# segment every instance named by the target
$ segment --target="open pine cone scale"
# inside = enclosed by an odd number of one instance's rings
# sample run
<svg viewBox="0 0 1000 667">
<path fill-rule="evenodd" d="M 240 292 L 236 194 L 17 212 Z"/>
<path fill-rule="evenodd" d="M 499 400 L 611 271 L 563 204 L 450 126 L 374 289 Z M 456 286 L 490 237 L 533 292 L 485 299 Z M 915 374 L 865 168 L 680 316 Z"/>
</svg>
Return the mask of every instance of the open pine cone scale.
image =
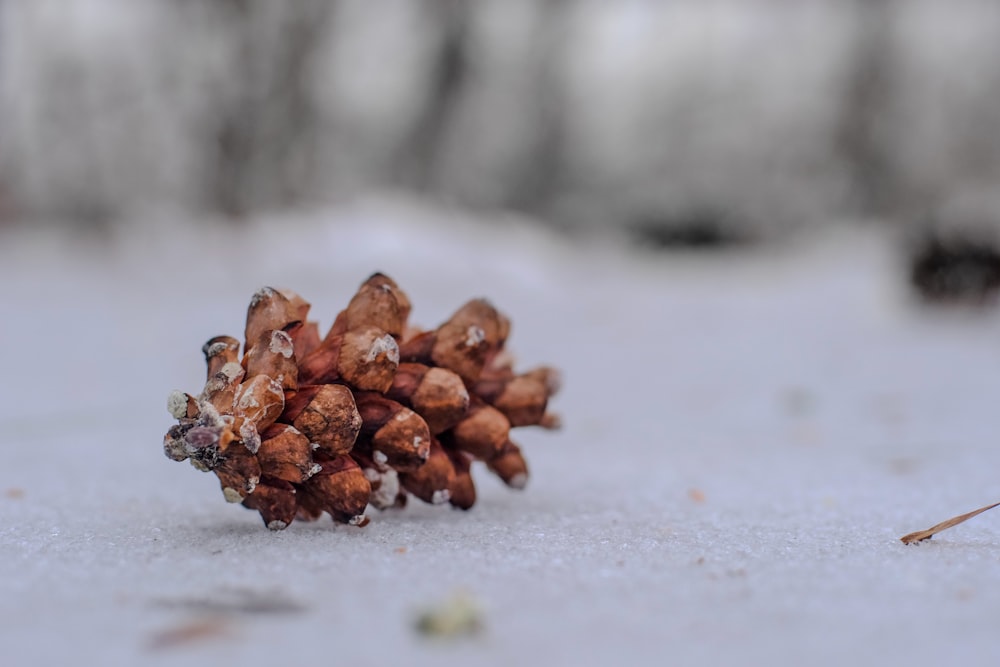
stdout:
<svg viewBox="0 0 1000 667">
<path fill-rule="evenodd" d="M 178 421 L 163 438 L 166 456 L 216 474 L 226 499 L 258 511 L 269 529 L 279 530 L 298 520 L 315 520 L 325 512 L 338 522 L 361 526 L 369 522 L 364 512 L 369 504 L 379 509 L 404 506 L 409 494 L 429 503 L 469 509 L 477 500 L 470 464 L 480 460 L 511 488 L 523 488 L 528 478 L 527 462 L 510 438 L 511 428 L 534 425 L 555 429 L 560 420 L 547 411 L 548 400 L 559 388 L 558 373 L 547 366 L 517 375 L 505 348 L 511 322 L 484 299 L 470 300 L 434 331 L 423 331 L 408 326 L 411 301 L 392 279 L 377 273 L 364 282 L 323 338 L 317 323 L 308 319 L 310 304 L 294 292 L 265 287 L 253 295 L 248 310 L 241 358 L 239 340 L 228 336 L 213 337 L 203 348 L 209 376 L 200 395 L 172 392 L 167 408 Z"/>
</svg>

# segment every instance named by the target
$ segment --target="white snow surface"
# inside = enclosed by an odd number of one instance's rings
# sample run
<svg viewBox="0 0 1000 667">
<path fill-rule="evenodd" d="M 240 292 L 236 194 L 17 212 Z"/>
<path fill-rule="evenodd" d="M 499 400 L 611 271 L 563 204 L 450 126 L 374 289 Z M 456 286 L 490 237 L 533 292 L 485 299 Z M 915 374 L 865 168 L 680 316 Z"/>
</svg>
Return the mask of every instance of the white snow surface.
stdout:
<svg viewBox="0 0 1000 667">
<path fill-rule="evenodd" d="M 607 239 L 565 240 L 515 219 L 469 222 L 459 213 L 385 202 L 269 219 L 247 226 L 145 225 L 102 241 L 58 236 L 54 230 L 6 232 L 0 239 L 0 452 L 0 649 L 3 665 L 542 665 L 995 665 L 1000 657 L 1000 513 L 987 513 L 922 545 L 903 547 L 898 536 L 1000 499 L 1000 319 L 995 312 L 923 309 L 909 297 L 892 243 L 875 232 L 838 231 L 777 247 L 711 255 L 639 253 Z M 322 521 L 269 532 L 256 513 L 225 503 L 215 478 L 163 457 L 161 439 L 172 421 L 164 401 L 173 388 L 197 394 L 204 380 L 201 344 L 216 334 L 241 335 L 247 302 L 260 286 L 291 287 L 313 302 L 314 314 L 327 327 L 360 282 L 377 269 L 395 277 L 414 301 L 413 321 L 433 326 L 470 297 L 487 296 L 512 317 L 512 347 L 524 368 L 548 362 L 564 370 L 565 384 L 552 406 L 565 417 L 563 431 L 518 430 L 532 473 L 526 490 L 513 492 L 478 469 L 479 503 L 467 513 L 412 501 L 404 511 L 370 511 L 371 524 L 361 529 Z M 481 610 L 484 632 L 470 638 L 428 639 L 414 631 L 417 614 L 463 590 Z"/>
</svg>

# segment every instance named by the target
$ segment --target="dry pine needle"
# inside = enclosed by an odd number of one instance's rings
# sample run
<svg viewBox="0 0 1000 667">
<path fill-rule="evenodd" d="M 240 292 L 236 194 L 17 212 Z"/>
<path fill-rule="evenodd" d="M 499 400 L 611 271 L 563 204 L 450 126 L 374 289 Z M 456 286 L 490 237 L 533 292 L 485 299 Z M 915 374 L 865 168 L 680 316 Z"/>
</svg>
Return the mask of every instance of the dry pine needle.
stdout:
<svg viewBox="0 0 1000 667">
<path fill-rule="evenodd" d="M 918 543 L 929 539 L 938 533 L 962 523 L 982 513 L 998 506 L 1000 502 L 998 502 L 961 515 L 957 516 L 935 525 L 925 530 L 913 532 L 902 537 L 899 539 L 905 544 Z"/>
</svg>

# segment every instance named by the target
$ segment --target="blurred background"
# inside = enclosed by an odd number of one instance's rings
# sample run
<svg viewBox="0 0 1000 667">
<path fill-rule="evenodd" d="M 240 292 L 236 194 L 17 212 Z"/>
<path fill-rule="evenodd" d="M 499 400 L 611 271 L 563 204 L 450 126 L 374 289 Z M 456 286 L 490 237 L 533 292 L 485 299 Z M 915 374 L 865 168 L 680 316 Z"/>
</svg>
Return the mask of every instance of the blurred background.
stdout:
<svg viewBox="0 0 1000 667">
<path fill-rule="evenodd" d="M 326 206 L 386 192 L 401 192 L 475 211 L 513 211 L 567 230 L 620 229 L 657 245 L 704 245 L 765 238 L 836 221 L 875 220 L 916 225 L 947 223 L 991 229 L 1000 221 L 1000 7 L 991 0 L 487 0 L 385 0 L 376 6 L 361 0 L 0 0 L 0 226 L 46 223 L 83 228 L 147 224 L 179 215 L 238 220 L 288 208 Z"/>
</svg>

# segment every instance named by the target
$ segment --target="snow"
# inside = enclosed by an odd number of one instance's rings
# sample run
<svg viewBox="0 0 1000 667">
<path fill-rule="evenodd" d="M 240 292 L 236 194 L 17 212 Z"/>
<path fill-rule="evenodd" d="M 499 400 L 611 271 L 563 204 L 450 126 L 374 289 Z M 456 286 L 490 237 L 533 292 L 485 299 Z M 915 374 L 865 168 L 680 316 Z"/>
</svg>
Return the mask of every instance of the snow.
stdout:
<svg viewBox="0 0 1000 667">
<path fill-rule="evenodd" d="M 560 238 L 516 220 L 467 221 L 461 213 L 386 201 L 231 225 L 145 224 L 107 239 L 67 238 L 50 229 L 12 231 L 0 237 L 0 351 L 4 380 L 0 397 L 0 637 L 5 665 L 273 664 L 631 664 L 988 665 L 1000 658 L 995 619 L 1000 607 L 1000 517 L 989 512 L 922 545 L 903 547 L 897 537 L 999 499 L 1000 318 L 996 313 L 921 309 L 906 291 L 893 243 L 877 232 L 832 227 L 822 235 L 771 247 L 705 256 L 633 252 L 610 238 Z M 261 285 L 287 286 L 307 297 L 327 327 L 361 281 L 377 269 L 395 278 L 414 301 L 414 322 L 434 325 L 471 297 L 486 296 L 513 318 L 511 345 L 523 367 L 550 362 L 566 374 L 554 406 L 565 418 L 562 432 L 518 430 L 531 470 L 527 488 L 517 493 L 477 469 L 479 501 L 469 513 L 412 502 L 404 511 L 371 511 L 367 528 L 295 523 L 282 531 L 268 531 L 256 513 L 224 503 L 216 480 L 163 457 L 162 436 L 172 421 L 163 400 L 175 386 L 196 392 L 205 379 L 201 345 L 215 334 L 241 332 L 248 300 Z M 482 614 L 483 632 L 468 638 L 424 638 L 414 629 L 418 614 L 457 595 L 467 594 Z"/>
<path fill-rule="evenodd" d="M 375 339 L 372 343 L 365 360 L 370 363 L 375 361 L 380 355 L 384 355 L 390 362 L 398 364 L 399 360 L 399 350 L 396 342 L 391 335 L 387 334 Z"/>
</svg>

